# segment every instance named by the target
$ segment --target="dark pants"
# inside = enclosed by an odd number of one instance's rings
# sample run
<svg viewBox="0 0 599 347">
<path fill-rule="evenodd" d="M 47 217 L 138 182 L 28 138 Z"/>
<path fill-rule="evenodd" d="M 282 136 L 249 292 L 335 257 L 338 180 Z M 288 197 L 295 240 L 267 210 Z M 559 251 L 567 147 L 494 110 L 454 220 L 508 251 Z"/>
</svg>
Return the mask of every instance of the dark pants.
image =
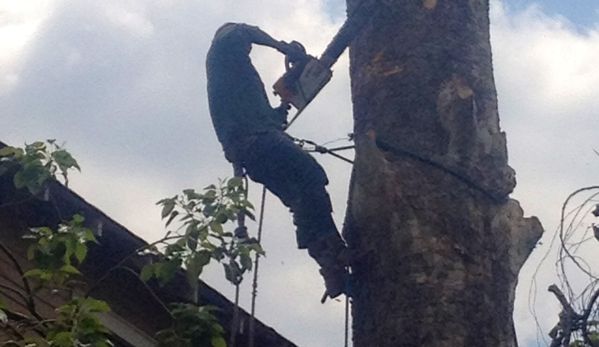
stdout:
<svg viewBox="0 0 599 347">
<path fill-rule="evenodd" d="M 297 242 L 300 249 L 306 248 L 314 241 L 333 235 L 339 235 L 331 215 L 332 209 L 330 198 L 325 188 L 328 183 L 327 176 L 323 169 L 312 156 L 303 151 L 280 131 L 270 131 L 265 133 L 254 134 L 242 139 L 230 147 L 238 161 L 244 166 L 249 177 L 253 180 L 262 184 L 282 201 L 293 212 L 295 224 L 297 228 Z"/>
</svg>

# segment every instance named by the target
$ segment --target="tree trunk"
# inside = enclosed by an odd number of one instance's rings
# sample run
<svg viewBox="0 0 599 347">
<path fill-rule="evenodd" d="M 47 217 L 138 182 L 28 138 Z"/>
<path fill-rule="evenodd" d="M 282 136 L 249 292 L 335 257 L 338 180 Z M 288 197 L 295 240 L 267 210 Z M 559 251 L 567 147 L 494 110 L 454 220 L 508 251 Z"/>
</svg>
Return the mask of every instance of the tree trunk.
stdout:
<svg viewBox="0 0 599 347">
<path fill-rule="evenodd" d="M 518 272 L 543 232 L 538 218 L 525 218 L 517 201 L 506 199 L 516 185 L 513 170 L 508 166 L 505 134 L 500 130 L 492 68 L 489 35 L 488 0 L 381 0 L 373 2 L 376 9 L 371 22 L 352 43 L 350 54 L 355 126 L 356 156 L 344 233 L 353 252 L 353 315 L 354 347 L 419 346 L 516 346 L 512 315 Z M 362 0 L 348 0 L 349 13 L 359 4 Z"/>
</svg>

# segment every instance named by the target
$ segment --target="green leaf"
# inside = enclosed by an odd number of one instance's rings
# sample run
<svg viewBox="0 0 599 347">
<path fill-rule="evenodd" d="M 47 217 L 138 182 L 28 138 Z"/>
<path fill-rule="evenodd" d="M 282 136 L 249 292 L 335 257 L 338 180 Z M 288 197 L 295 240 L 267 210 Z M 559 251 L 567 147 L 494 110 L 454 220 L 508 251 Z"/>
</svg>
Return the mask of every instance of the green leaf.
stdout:
<svg viewBox="0 0 599 347">
<path fill-rule="evenodd" d="M 227 347 L 226 341 L 221 337 L 213 337 L 211 342 L 213 347 Z"/>
<path fill-rule="evenodd" d="M 85 219 L 84 217 L 78 214 L 74 214 L 72 218 L 72 222 L 79 225 L 83 223 Z"/>
<path fill-rule="evenodd" d="M 42 234 L 44 236 L 49 236 L 53 234 L 53 230 L 48 227 L 42 227 L 38 229 L 40 234 Z"/>
<path fill-rule="evenodd" d="M 258 254 L 262 256 L 266 255 L 260 244 L 256 243 L 255 243 L 248 245 L 248 248 L 254 251 Z"/>
<path fill-rule="evenodd" d="M 240 272 L 237 265 L 233 260 L 229 264 L 223 263 L 223 265 L 225 272 L 225 276 L 228 281 L 236 285 L 240 283 Z"/>
<path fill-rule="evenodd" d="M 90 310 L 97 312 L 101 312 L 105 313 L 111 311 L 110 307 L 107 302 L 101 300 L 97 300 L 92 298 L 85 298 L 85 303 Z"/>
<path fill-rule="evenodd" d="M 210 262 L 211 256 L 210 252 L 204 251 L 195 254 L 188 259 L 187 266 L 187 274 L 190 285 L 193 288 L 197 288 L 198 284 L 198 279 L 202 272 L 205 265 L 206 265 Z"/>
<path fill-rule="evenodd" d="M 222 224 L 221 224 L 217 222 L 213 222 L 211 223 L 210 224 L 210 229 L 215 232 L 219 234 L 221 234 L 223 233 L 223 229 Z"/>
<path fill-rule="evenodd" d="M 168 226 L 179 213 L 178 211 L 173 211 L 170 215 L 170 216 L 166 223 L 166 226 Z"/>
<path fill-rule="evenodd" d="M 194 200 L 201 199 L 203 195 L 196 193 L 194 189 L 187 189 L 182 192 L 187 196 L 187 198 L 190 200 Z"/>
<path fill-rule="evenodd" d="M 149 264 L 145 266 L 144 266 L 140 274 L 140 277 L 142 281 L 146 282 L 154 276 L 155 269 L 154 264 Z"/>
<path fill-rule="evenodd" d="M 8 146 L 1 149 L 0 150 L 0 157 L 5 157 L 10 156 L 15 154 L 16 148 Z"/>
<path fill-rule="evenodd" d="M 4 311 L 0 309 L 0 323 L 6 324 L 8 323 L 8 319 L 7 315 Z"/>
<path fill-rule="evenodd" d="M 62 171 L 66 171 L 68 169 L 73 167 L 78 169 L 80 172 L 80 168 L 78 164 L 74 158 L 72 157 L 70 153 L 63 149 L 55 151 L 51 154 L 54 160 L 58 166 L 59 166 Z"/>
<path fill-rule="evenodd" d="M 245 212 L 246 216 L 252 220 L 252 221 L 256 221 L 255 215 L 251 212 L 249 210 L 245 210 Z"/>
<path fill-rule="evenodd" d="M 33 260 L 35 257 L 35 252 L 37 248 L 37 245 L 33 244 L 28 248 L 27 256 L 28 254 L 28 260 Z"/>
<path fill-rule="evenodd" d="M 33 269 L 26 272 L 25 271 L 24 277 L 39 277 L 45 274 L 46 273 L 44 270 L 38 269 Z"/>
<path fill-rule="evenodd" d="M 85 244 L 77 243 L 74 254 L 80 264 L 84 261 L 87 255 L 88 249 L 86 245 Z"/>
<path fill-rule="evenodd" d="M 187 242 L 187 246 L 190 250 L 195 251 L 197 247 L 198 243 L 198 239 L 200 234 L 199 230 L 197 229 L 197 225 L 191 224 L 188 227 L 186 232 L 188 236 L 186 242 Z"/>
<path fill-rule="evenodd" d="M 167 217 L 173 210 L 175 207 L 175 201 L 173 200 L 168 200 L 164 202 L 164 203 L 161 215 L 163 219 Z"/>
<path fill-rule="evenodd" d="M 176 273 L 180 270 L 181 266 L 181 259 L 178 258 L 171 260 L 161 264 L 162 265 L 159 269 L 160 271 L 157 275 L 161 283 L 165 284 L 171 281 L 175 277 Z"/>
<path fill-rule="evenodd" d="M 163 199 L 159 200 L 157 203 L 156 201 L 156 205 L 161 205 L 165 203 L 167 201 L 171 199 Z"/>
<path fill-rule="evenodd" d="M 53 346 L 66 347 L 72 347 L 74 342 L 73 339 L 73 333 L 71 332 L 60 332 L 54 336 L 51 342 L 52 347 Z"/>
<path fill-rule="evenodd" d="M 26 184 L 26 182 L 21 171 L 20 171 L 16 173 L 15 174 L 13 178 L 13 183 L 16 188 L 19 189 L 23 188 Z"/>
<path fill-rule="evenodd" d="M 204 208 L 202 212 L 205 217 L 209 217 L 213 215 L 217 209 L 215 205 L 209 204 L 207 204 Z"/>
<path fill-rule="evenodd" d="M 70 274 L 80 275 L 81 274 L 79 270 L 73 266 L 68 264 L 66 264 L 60 268 L 60 271 Z"/>
<path fill-rule="evenodd" d="M 242 268 L 242 269 L 246 269 L 250 271 L 252 270 L 252 265 L 253 265 L 251 257 L 246 253 L 241 253 L 240 256 L 240 261 Z"/>
<path fill-rule="evenodd" d="M 83 228 L 82 235 L 83 239 L 87 242 L 93 242 L 98 243 L 98 242 L 92 230 L 85 228 L 84 230 Z"/>
<path fill-rule="evenodd" d="M 218 223 L 223 224 L 227 222 L 228 218 L 226 214 L 222 212 L 219 212 L 215 217 L 215 221 Z M 233 219 L 237 218 L 235 217 L 235 215 Z"/>
<path fill-rule="evenodd" d="M 7 309 L 8 309 L 8 307 L 6 303 L 2 300 L 0 300 L 0 310 Z"/>
<path fill-rule="evenodd" d="M 66 264 L 70 264 L 70 260 L 71 256 L 75 253 L 76 248 L 78 244 L 77 240 L 73 238 L 67 238 L 64 243 L 64 244 L 66 248 L 63 259 Z"/>
<path fill-rule="evenodd" d="M 243 179 L 239 177 L 232 177 L 227 183 L 227 187 L 230 188 L 234 188 L 241 187 L 243 184 Z"/>
</svg>

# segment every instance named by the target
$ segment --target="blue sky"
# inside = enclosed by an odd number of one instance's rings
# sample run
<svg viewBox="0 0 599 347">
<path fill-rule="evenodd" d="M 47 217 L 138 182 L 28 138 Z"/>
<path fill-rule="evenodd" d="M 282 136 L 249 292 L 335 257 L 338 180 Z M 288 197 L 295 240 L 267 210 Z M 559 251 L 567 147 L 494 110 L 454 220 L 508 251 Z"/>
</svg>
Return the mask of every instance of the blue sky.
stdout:
<svg viewBox="0 0 599 347">
<path fill-rule="evenodd" d="M 554 16 L 558 15 L 566 17 L 577 29 L 584 31 L 596 27 L 599 20 L 599 3 L 595 0 L 538 0 L 534 1 L 526 0 L 504 0 L 504 4 L 512 11 L 518 12 L 523 10 L 534 3 L 540 6 L 547 15 Z"/>
<path fill-rule="evenodd" d="M 541 7 L 544 13 L 551 16 L 562 16 L 567 18 L 578 30 L 585 31 L 596 27 L 599 20 L 599 4 L 597 0 L 538 0 L 534 1 L 526 0 L 504 0 L 503 2 L 509 12 L 519 12 L 524 10 L 531 5 L 537 5 Z M 327 11 L 334 20 L 344 15 L 345 4 L 345 0 L 325 0 Z"/>
<path fill-rule="evenodd" d="M 0 0 L 0 140 L 15 145 L 47 138 L 65 141 L 69 150 L 78 158 L 84 172 L 72 174 L 70 187 L 126 227 L 149 241 L 165 233 L 156 201 L 190 187 L 200 188 L 232 173 L 212 130 L 206 100 L 204 59 L 214 31 L 225 21 L 240 21 L 258 25 L 280 40 L 300 40 L 311 54 L 319 55 L 342 24 L 345 6 L 342 0 L 102 0 Z M 491 0 L 491 41 L 502 128 L 507 134 L 510 165 L 517 171 L 518 186 L 512 196 L 520 201 L 526 214 L 539 216 L 546 230 L 542 246 L 537 247 L 521 273 L 514 314 L 521 345 L 531 346 L 555 324 L 560 307 L 544 289 L 557 281 L 551 257 L 536 277 L 540 334 L 530 311 L 529 292 L 534 272 L 555 234 L 560 206 L 568 194 L 579 187 L 596 184 L 599 160 L 593 149 L 599 149 L 596 133 L 599 128 L 599 19 L 596 0 L 540 1 Z M 343 303 L 333 301 L 321 306 L 322 282 L 316 265 L 305 252 L 297 251 L 290 214 L 272 195 L 268 201 L 264 245 L 268 256 L 261 265 L 258 317 L 302 347 L 325 347 L 343 344 Z M 346 136 L 352 129 L 348 60 L 345 54 L 335 66 L 333 79 L 294 126 L 293 135 L 322 143 Z M 329 174 L 336 223 L 342 225 L 351 166 L 325 156 L 316 157 Z M 251 56 L 268 89 L 284 71 L 282 57 L 269 49 L 256 48 Z M 208 281 L 231 299 L 234 291 L 222 278 L 220 267 L 208 274 Z M 248 307 L 250 289 L 242 288 L 242 307 Z M 260 187 L 252 186 L 250 195 L 259 193 Z"/>
</svg>

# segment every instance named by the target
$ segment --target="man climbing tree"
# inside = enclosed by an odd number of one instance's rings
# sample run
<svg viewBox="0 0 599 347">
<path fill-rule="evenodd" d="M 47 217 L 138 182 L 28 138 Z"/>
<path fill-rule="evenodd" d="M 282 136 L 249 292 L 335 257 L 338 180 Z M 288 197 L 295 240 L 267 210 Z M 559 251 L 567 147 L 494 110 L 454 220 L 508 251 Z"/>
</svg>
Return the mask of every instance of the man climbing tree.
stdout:
<svg viewBox="0 0 599 347">
<path fill-rule="evenodd" d="M 488 0 L 407 0 L 367 1 L 376 10 L 369 23 L 349 46 L 356 141 L 356 155 L 344 233 L 350 249 L 358 250 L 351 262 L 353 279 L 352 284 L 354 346 L 359 347 L 428 347 L 516 346 L 512 315 L 518 272 L 543 232 L 537 218 L 525 218 L 517 201 L 508 198 L 515 185 L 514 173 L 508 165 L 505 134 L 500 130 L 492 68 L 489 35 Z M 348 0 L 349 15 L 362 16 L 362 12 L 352 12 L 363 0 Z"/>
<path fill-rule="evenodd" d="M 275 40 L 258 28 L 244 24 L 227 23 L 217 30 L 207 57 L 207 75 L 210 112 L 218 138 L 222 145 L 227 159 L 234 164 L 244 168 L 249 177 L 262 184 L 278 197 L 294 213 L 294 222 L 297 228 L 297 240 L 299 249 L 306 249 L 321 267 L 328 296 L 335 297 L 347 291 L 345 287 L 347 277 L 345 244 L 338 232 L 331 215 L 332 211 L 330 199 L 325 187 L 329 181 L 321 166 L 308 154 L 299 149 L 283 132 L 288 107 L 285 103 L 275 109 L 270 106 L 263 84 L 249 57 L 252 44 L 256 44 L 271 47 L 286 55 L 292 61 L 305 55 L 296 45 Z"/>
</svg>

